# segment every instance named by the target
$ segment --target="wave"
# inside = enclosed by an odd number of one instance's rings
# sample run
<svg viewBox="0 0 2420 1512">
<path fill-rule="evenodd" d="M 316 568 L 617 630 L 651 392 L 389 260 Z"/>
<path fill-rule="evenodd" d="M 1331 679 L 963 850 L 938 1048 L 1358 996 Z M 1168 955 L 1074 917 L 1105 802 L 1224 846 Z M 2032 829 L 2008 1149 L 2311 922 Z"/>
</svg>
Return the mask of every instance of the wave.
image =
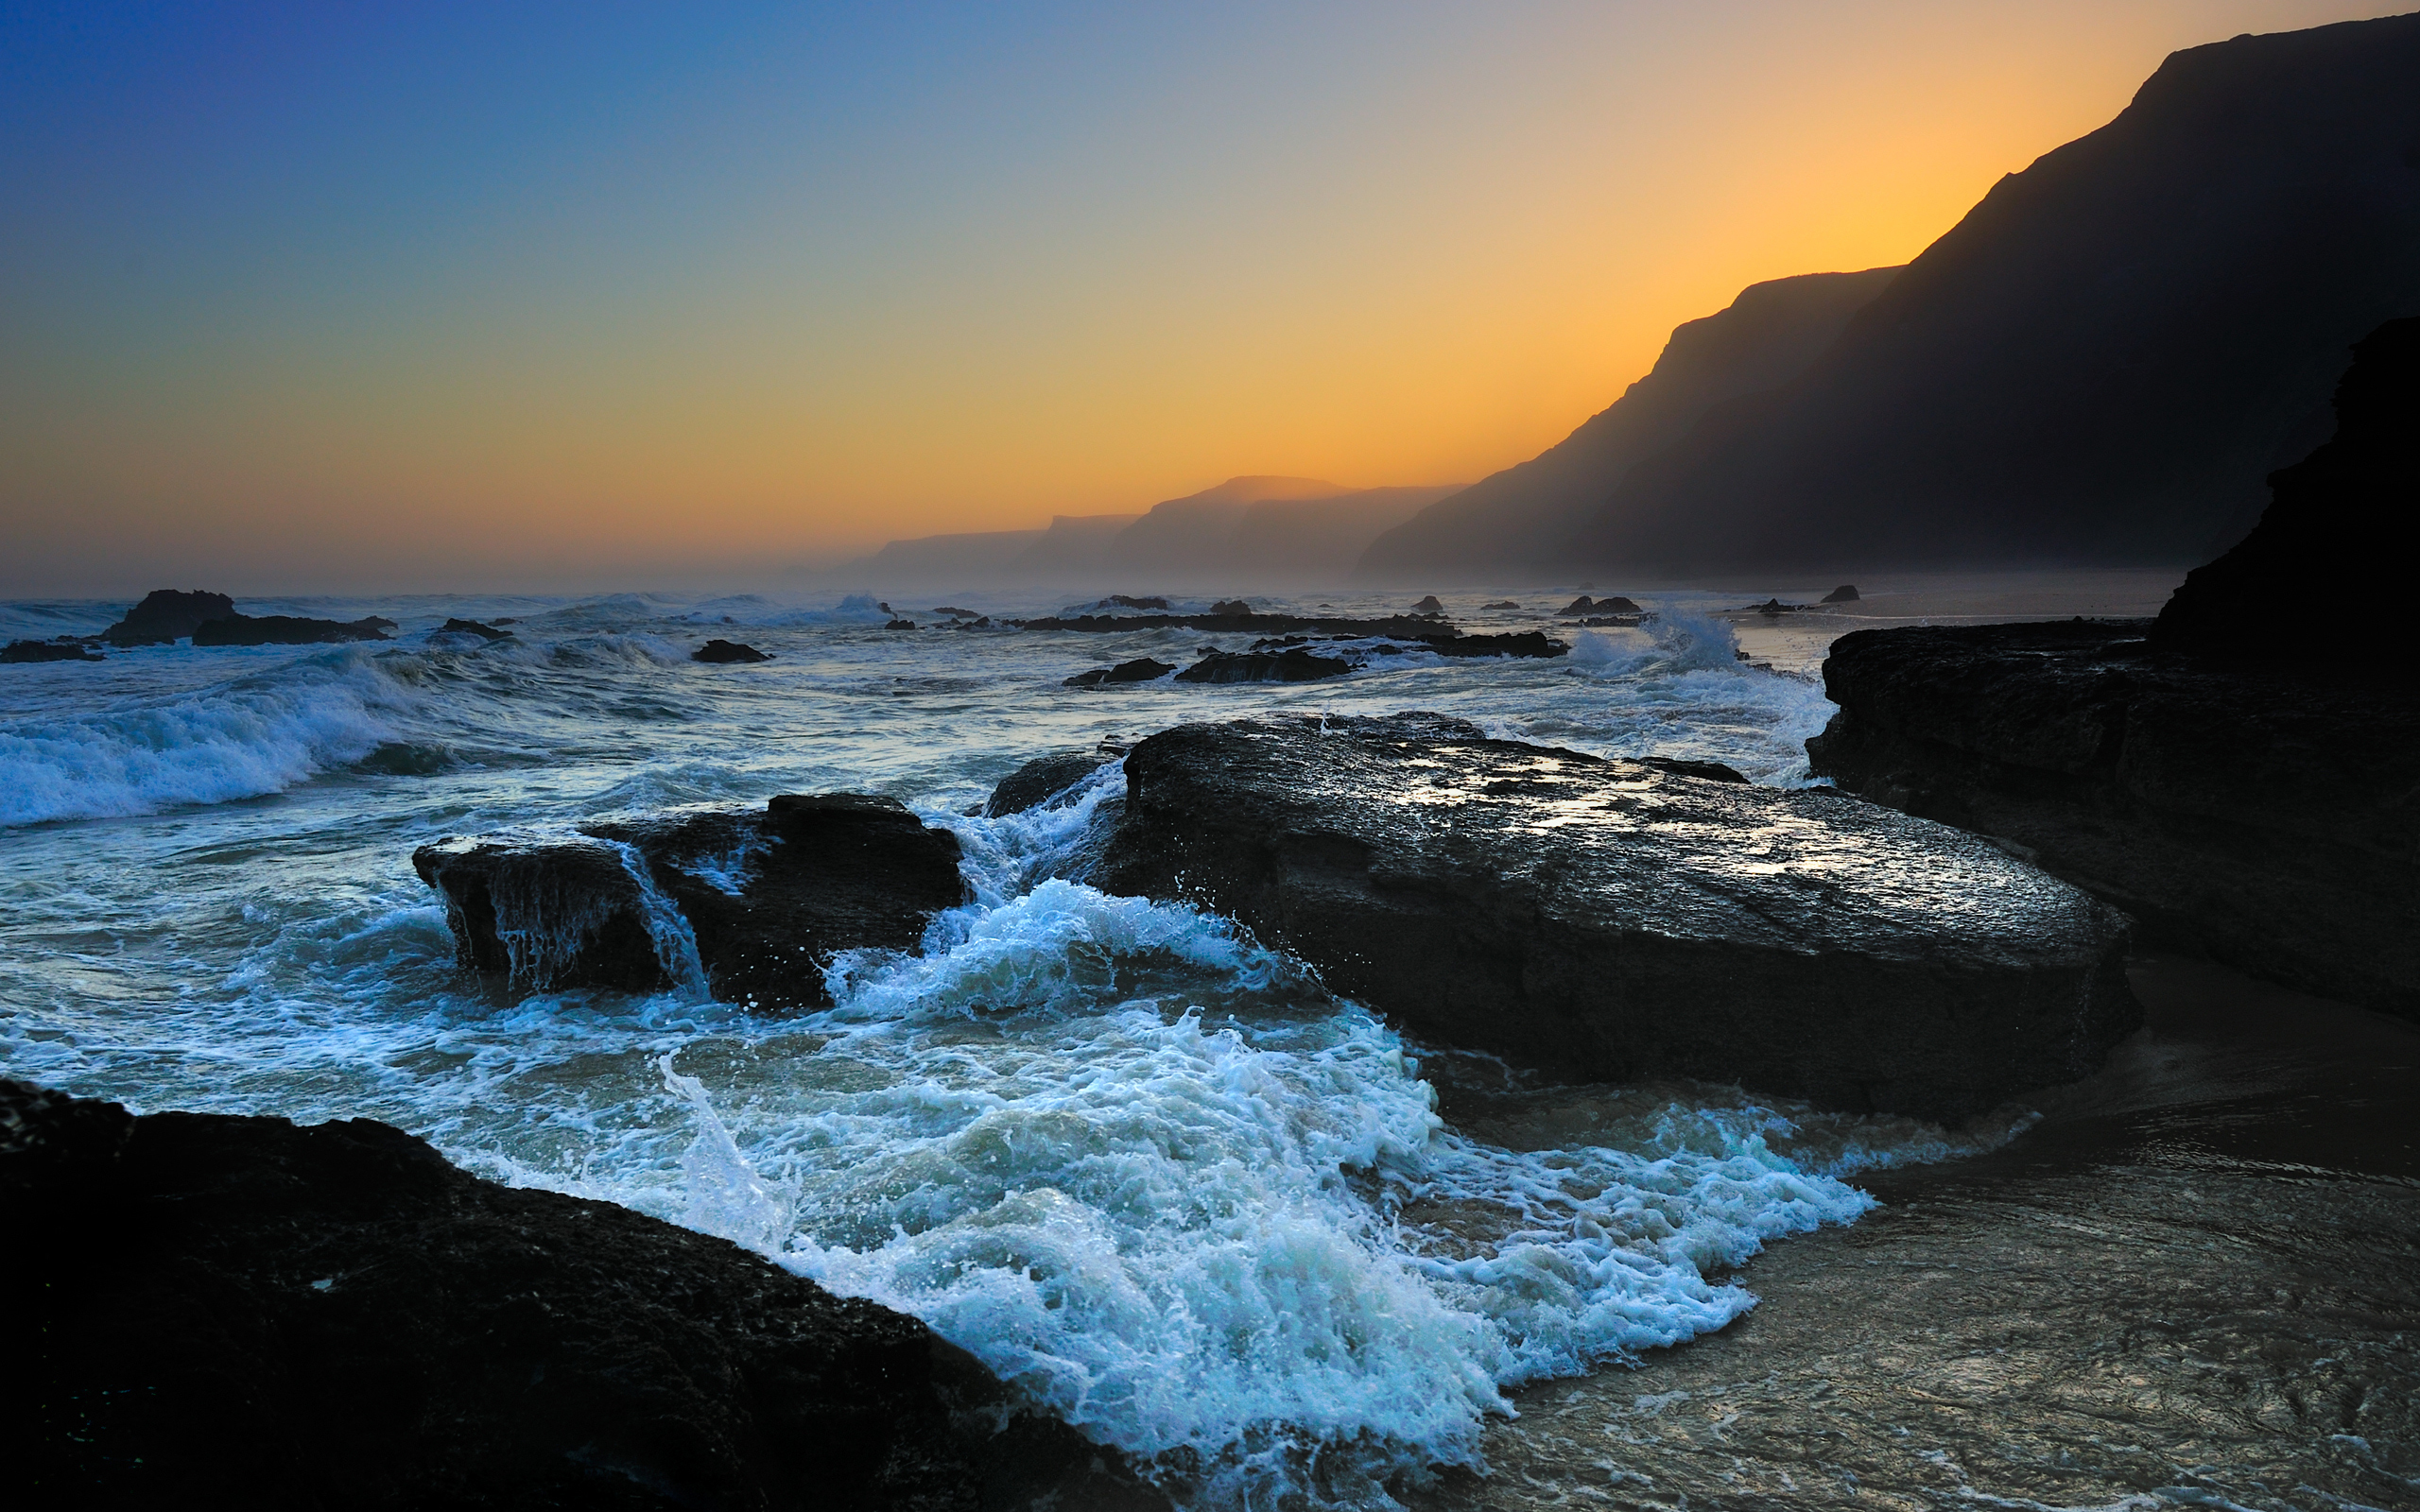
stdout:
<svg viewBox="0 0 2420 1512">
<path fill-rule="evenodd" d="M 0 726 L 0 827 L 66 819 L 127 816 L 277 793 L 327 771 L 362 761 L 403 738 L 402 722 L 420 706 L 419 696 L 365 652 L 345 649 L 197 693 L 90 714 L 24 718 Z"/>
</svg>

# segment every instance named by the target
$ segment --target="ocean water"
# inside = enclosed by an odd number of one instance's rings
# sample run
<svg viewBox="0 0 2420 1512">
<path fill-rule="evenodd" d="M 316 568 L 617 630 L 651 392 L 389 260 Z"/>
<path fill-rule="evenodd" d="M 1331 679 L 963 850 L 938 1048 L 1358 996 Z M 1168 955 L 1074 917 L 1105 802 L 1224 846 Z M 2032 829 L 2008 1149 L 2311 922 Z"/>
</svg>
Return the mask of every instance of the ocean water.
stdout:
<svg viewBox="0 0 2420 1512">
<path fill-rule="evenodd" d="M 1731 1273 L 1762 1246 L 1867 1211 L 1857 1173 L 1976 1151 L 2023 1125 L 2021 1110 L 1965 1131 L 1822 1114 L 1718 1086 L 1548 1088 L 1451 1048 L 1419 1044 L 1215 915 L 1100 893 L 1069 876 L 1098 805 L 1123 789 L 1113 765 L 1069 807 L 989 821 L 965 813 L 1023 760 L 1191 721 L 1271 711 L 1460 713 L 1498 734 L 1596 752 L 1714 758 L 1771 784 L 1807 782 L 1803 743 L 1829 715 L 1816 669 L 1833 625 L 1740 626 L 1713 612 L 1739 596 L 1663 595 L 1647 627 L 1569 632 L 1573 654 L 1554 662 L 1387 658 L 1345 679 L 1298 686 L 1062 688 L 1070 673 L 1148 654 L 1177 662 L 1242 635 L 890 631 L 870 597 L 601 597 L 247 601 L 249 612 L 385 613 L 404 627 L 391 644 L 297 648 L 148 648 L 89 664 L 0 666 L 0 1074 L 155 1108 L 388 1119 L 488 1176 L 614 1201 L 732 1239 L 830 1287 L 914 1313 L 1091 1436 L 1126 1452 L 1188 1505 L 1385 1506 L 1438 1466 L 1477 1464 L 1482 1423 L 1522 1382 L 1608 1367 L 1725 1326 L 1756 1301 Z M 436 838 L 840 790 L 889 793 L 961 837 L 975 902 L 936 920 L 922 956 L 856 954 L 833 965 L 833 1010 L 768 1018 L 683 988 L 652 997 L 584 991 L 521 998 L 457 969 L 441 906 L 410 871 L 411 850 Z M 0 604 L 0 638 L 99 629 L 124 604 Z M 1448 602 L 1466 629 L 1537 628 L 1571 587 L 1509 611 Z M 760 665 L 700 666 L 686 653 L 712 634 L 774 653 Z M 517 620 L 505 643 L 435 633 L 448 615 Z M 1258 606 L 1385 613 L 1401 599 L 1335 595 Z M 1063 599 L 954 597 L 993 614 L 1056 610 Z M 1469 1127 L 1443 1118 L 1439 1088 L 1472 1090 Z"/>
</svg>

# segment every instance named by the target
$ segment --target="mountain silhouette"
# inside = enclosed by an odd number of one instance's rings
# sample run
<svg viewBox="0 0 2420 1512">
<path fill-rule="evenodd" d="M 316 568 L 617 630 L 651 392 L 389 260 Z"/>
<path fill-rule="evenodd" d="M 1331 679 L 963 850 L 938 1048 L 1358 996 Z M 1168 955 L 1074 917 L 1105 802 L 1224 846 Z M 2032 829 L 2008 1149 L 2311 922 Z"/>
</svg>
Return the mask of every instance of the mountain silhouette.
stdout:
<svg viewBox="0 0 2420 1512">
<path fill-rule="evenodd" d="M 1538 457 L 1499 472 L 1431 507 L 1376 540 L 1361 560 L 1363 575 L 1385 577 L 1434 571 L 1543 565 L 1634 462 L 1676 441 L 1716 404 L 1780 385 L 1800 373 L 1833 342 L 1856 312 L 1874 300 L 1899 269 L 1887 266 L 1859 272 L 1809 274 L 1752 284 L 1722 311 L 1675 328 L 1652 369 L 1609 406 Z"/>
</svg>

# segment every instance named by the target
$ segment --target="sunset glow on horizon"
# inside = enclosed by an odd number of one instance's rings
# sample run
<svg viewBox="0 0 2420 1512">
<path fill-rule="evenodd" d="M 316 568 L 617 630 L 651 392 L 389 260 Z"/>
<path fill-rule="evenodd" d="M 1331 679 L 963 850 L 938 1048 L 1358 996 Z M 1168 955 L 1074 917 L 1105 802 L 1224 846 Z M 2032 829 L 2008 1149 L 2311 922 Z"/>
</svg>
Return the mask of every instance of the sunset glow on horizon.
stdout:
<svg viewBox="0 0 2420 1512">
<path fill-rule="evenodd" d="M 1907 262 L 2004 175 L 2108 121 L 2173 49 L 2402 9 L 2307 0 L 2055 4 L 1217 8 L 725 7 L 706 22 L 665 9 L 103 9 L 9 6 L 0 72 L 8 210 L 0 254 L 0 589 L 17 596 L 123 593 L 168 584 L 252 593 L 759 581 L 921 533 L 1039 526 L 1053 515 L 1137 510 L 1237 473 L 1290 473 L 1358 487 L 1473 481 L 1555 442 L 1647 370 L 1668 332 L 1765 278 Z"/>
</svg>

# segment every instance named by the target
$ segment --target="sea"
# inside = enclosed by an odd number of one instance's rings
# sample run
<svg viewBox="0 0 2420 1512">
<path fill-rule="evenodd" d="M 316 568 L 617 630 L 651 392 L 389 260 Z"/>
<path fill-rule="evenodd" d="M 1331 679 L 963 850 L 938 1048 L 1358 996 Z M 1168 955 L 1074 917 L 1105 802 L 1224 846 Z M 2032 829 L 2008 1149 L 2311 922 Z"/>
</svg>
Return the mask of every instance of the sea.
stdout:
<svg viewBox="0 0 2420 1512">
<path fill-rule="evenodd" d="M 1741 1267 L 1763 1247 L 1870 1211 L 1860 1174 L 1975 1155 L 2027 1126 L 2022 1105 L 1959 1129 L 1826 1113 L 1724 1085 L 1556 1087 L 1488 1057 L 1420 1041 L 1222 917 L 1094 889 L 1075 863 L 1124 776 L 1107 765 L 1070 805 L 995 819 L 978 816 L 992 785 L 1034 756 L 1121 746 L 1175 724 L 1274 713 L 1445 712 L 1504 737 L 1595 753 L 1720 760 L 1764 784 L 1810 783 L 1804 744 L 1830 716 L 1820 662 L 1834 636 L 1881 625 L 2154 612 L 2176 573 L 1923 578 L 1868 587 L 1856 604 L 1770 616 L 1745 610 L 1769 596 L 1811 603 L 1830 583 L 1631 593 L 1653 616 L 1636 628 L 1556 619 L 1581 583 L 1440 595 L 1466 631 L 1548 629 L 1572 648 L 1553 661 L 1381 657 L 1348 677 L 1311 684 L 1064 686 L 1072 674 L 1145 655 L 1179 663 L 1253 637 L 1166 629 L 1103 634 L 1016 630 L 1008 619 L 1091 606 L 1093 596 L 1023 591 L 918 596 L 825 592 L 243 599 L 245 612 L 396 620 L 390 642 L 298 647 L 143 647 L 91 663 L 0 665 L 0 1075 L 157 1109 L 389 1121 L 493 1179 L 609 1200 L 733 1241 L 827 1287 L 912 1314 L 984 1361 L 1029 1402 L 1122 1452 L 1186 1507 L 1393 1506 L 1443 1467 L 1480 1468 L 1482 1427 L 1525 1383 L 1622 1367 L 1729 1325 L 1758 1303 Z M 697 991 L 517 993 L 458 967 L 443 907 L 409 864 L 434 839 L 761 803 L 778 792 L 885 793 L 959 836 L 972 902 L 935 919 L 919 954 L 851 954 L 830 966 L 831 1010 L 769 1016 Z M 0 603 L 0 640 L 97 632 L 129 608 L 126 600 Z M 1358 591 L 1251 596 L 1265 612 L 1392 614 L 1413 595 Z M 709 637 L 746 642 L 770 662 L 708 666 L 689 655 Z M 455 616 L 506 624 L 500 642 L 441 630 Z M 990 619 L 957 630 L 942 606 Z"/>
</svg>

